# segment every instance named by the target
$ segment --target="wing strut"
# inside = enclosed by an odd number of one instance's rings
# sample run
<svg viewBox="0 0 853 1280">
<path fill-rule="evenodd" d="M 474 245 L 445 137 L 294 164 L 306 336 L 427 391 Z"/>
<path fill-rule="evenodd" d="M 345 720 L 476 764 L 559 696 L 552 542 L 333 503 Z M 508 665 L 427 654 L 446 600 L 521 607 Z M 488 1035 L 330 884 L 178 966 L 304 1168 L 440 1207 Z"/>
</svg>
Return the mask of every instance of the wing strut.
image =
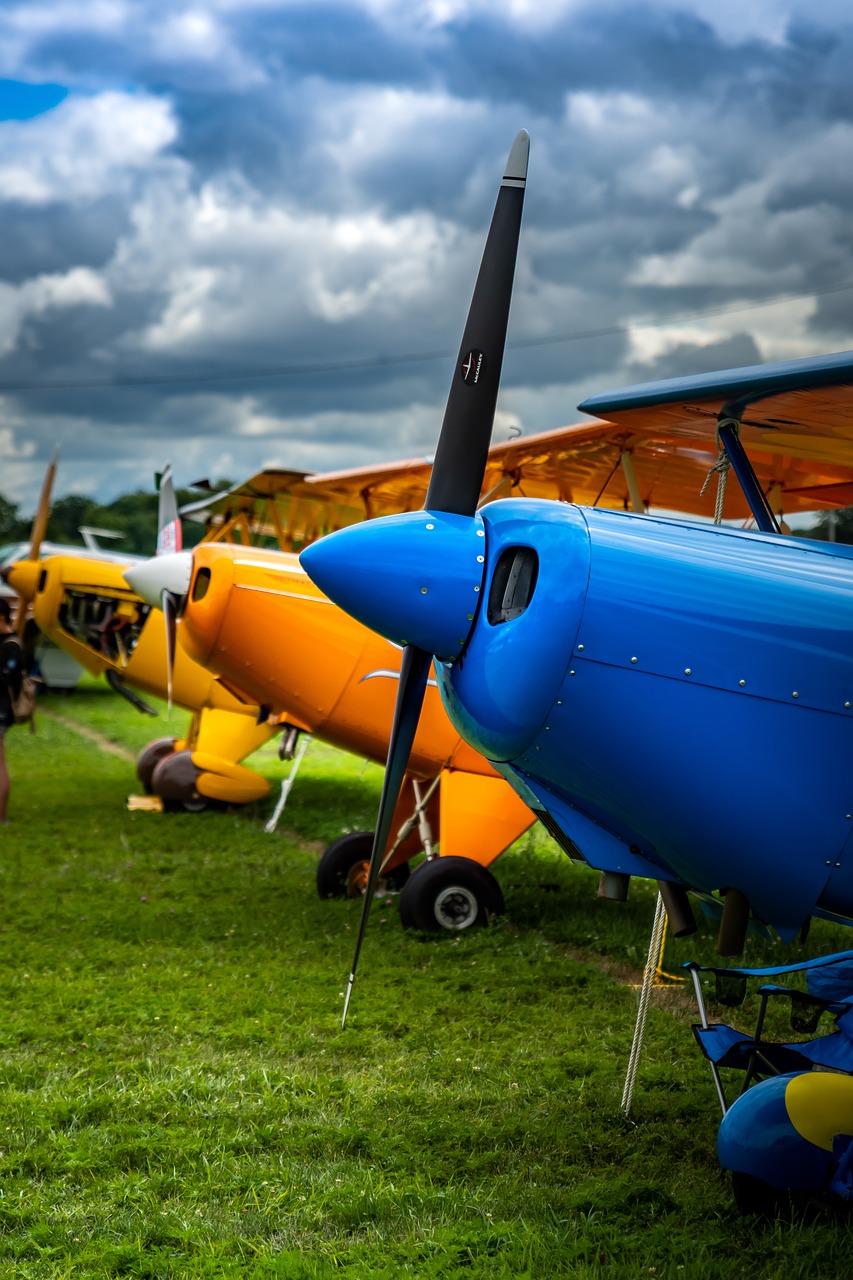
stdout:
<svg viewBox="0 0 853 1280">
<path fill-rule="evenodd" d="M 762 532 L 771 533 L 781 533 L 780 528 L 759 483 L 754 470 L 739 438 L 739 419 L 730 416 L 725 406 L 718 419 L 718 439 L 736 475 L 757 525 Z"/>
</svg>

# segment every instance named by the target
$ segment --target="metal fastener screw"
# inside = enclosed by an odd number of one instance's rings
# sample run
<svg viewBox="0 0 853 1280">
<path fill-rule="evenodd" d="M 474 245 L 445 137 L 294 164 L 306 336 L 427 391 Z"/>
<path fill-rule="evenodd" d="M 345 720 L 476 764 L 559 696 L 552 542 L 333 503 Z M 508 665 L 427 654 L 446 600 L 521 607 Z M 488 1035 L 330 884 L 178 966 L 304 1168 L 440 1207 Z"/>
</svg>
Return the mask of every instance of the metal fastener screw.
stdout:
<svg viewBox="0 0 853 1280">
<path fill-rule="evenodd" d="M 477 530 L 477 536 L 481 537 L 485 537 L 484 530 Z"/>
<path fill-rule="evenodd" d="M 739 682 L 739 686 L 741 687 L 745 687 L 746 682 L 742 678 Z"/>
<path fill-rule="evenodd" d="M 637 659 L 635 656 L 631 658 L 631 662 L 632 664 L 636 664 L 637 663 Z"/>
<path fill-rule="evenodd" d="M 798 698 L 799 697 L 799 693 L 795 690 L 792 694 L 793 699 L 794 698 Z"/>
<path fill-rule="evenodd" d="M 684 673 L 686 676 L 690 676 L 692 673 L 691 669 L 688 667 L 689 668 L 685 668 Z"/>
<path fill-rule="evenodd" d="M 428 589 L 425 587 L 421 587 L 420 590 L 421 594 L 425 595 L 426 593 L 427 595 Z"/>
<path fill-rule="evenodd" d="M 579 652 L 582 652 L 584 649 L 584 645 L 579 643 L 577 647 Z"/>
<path fill-rule="evenodd" d="M 435 527 L 433 523 L 427 523 L 426 528 L 428 530 L 433 530 L 434 528 Z"/>
<path fill-rule="evenodd" d="M 477 562 L 479 563 L 483 563 L 485 558 L 481 555 L 480 554 L 477 558 Z"/>
<path fill-rule="evenodd" d="M 569 674 L 570 676 L 574 676 L 575 675 L 575 671 L 574 669 L 570 669 Z"/>
<path fill-rule="evenodd" d="M 846 701 L 844 705 L 845 709 L 850 709 L 851 707 L 851 703 L 850 701 Z"/>
</svg>

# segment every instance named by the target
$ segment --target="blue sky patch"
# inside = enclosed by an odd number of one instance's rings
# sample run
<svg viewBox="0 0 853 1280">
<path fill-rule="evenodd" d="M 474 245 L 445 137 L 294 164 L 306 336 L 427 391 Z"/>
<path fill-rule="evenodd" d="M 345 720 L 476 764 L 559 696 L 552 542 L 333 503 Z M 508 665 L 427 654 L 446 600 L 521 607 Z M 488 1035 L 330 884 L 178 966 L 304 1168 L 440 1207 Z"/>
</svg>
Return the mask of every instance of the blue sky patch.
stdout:
<svg viewBox="0 0 853 1280">
<path fill-rule="evenodd" d="M 67 95 L 68 89 L 61 85 L 48 83 L 44 84 L 33 84 L 11 79 L 0 79 L 0 120 L 24 120 L 33 118 L 56 107 Z"/>
</svg>

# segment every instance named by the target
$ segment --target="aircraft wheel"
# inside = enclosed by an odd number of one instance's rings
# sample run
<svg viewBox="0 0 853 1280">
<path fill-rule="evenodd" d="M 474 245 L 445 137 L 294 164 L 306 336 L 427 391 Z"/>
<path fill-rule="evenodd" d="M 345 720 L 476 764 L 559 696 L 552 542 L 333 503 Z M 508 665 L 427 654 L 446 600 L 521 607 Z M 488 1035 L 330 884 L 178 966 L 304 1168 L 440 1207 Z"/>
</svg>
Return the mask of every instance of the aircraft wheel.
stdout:
<svg viewBox="0 0 853 1280">
<path fill-rule="evenodd" d="M 320 859 L 317 870 L 317 889 L 320 898 L 355 898 L 363 895 L 367 884 L 369 861 L 373 840 L 373 831 L 347 833 L 334 841 L 326 848 Z M 410 870 L 408 862 L 404 862 L 379 879 L 379 888 L 400 889 L 409 878 Z"/>
<path fill-rule="evenodd" d="M 196 790 L 195 784 L 200 771 L 192 762 L 192 753 L 188 750 L 167 754 L 154 769 L 151 781 L 153 793 L 161 798 L 166 811 L 198 813 L 218 806 L 215 801 L 211 801 Z"/>
<path fill-rule="evenodd" d="M 417 868 L 400 895 L 400 916 L 403 927 L 435 932 L 445 930 L 453 932 L 487 924 L 492 916 L 503 913 L 504 903 L 500 887 L 490 872 L 472 860 L 455 855 L 427 861 Z"/>
<path fill-rule="evenodd" d="M 789 1214 L 795 1199 L 788 1190 L 774 1187 L 753 1175 L 740 1171 L 732 1171 L 732 1190 L 738 1210 L 743 1214 L 756 1214 L 765 1219 L 772 1219 Z"/>
<path fill-rule="evenodd" d="M 195 796 L 179 800 L 164 801 L 164 808 L 165 812 L 201 813 L 222 807 L 219 803 L 197 793 Z"/>
<path fill-rule="evenodd" d="M 155 769 L 160 762 L 173 752 L 176 739 L 172 738 L 160 738 L 148 743 L 138 755 L 136 763 L 137 776 L 146 794 L 152 794 L 152 777 Z"/>
</svg>

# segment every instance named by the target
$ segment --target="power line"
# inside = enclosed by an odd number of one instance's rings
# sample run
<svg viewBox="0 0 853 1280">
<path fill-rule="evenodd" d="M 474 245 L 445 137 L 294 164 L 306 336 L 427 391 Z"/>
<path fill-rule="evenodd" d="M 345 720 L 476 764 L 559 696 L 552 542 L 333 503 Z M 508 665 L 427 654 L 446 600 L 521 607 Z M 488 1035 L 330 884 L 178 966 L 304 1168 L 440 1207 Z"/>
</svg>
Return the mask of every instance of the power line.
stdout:
<svg viewBox="0 0 853 1280">
<path fill-rule="evenodd" d="M 760 301 L 705 309 L 678 314 L 666 320 L 633 321 L 629 324 L 592 329 L 530 340 L 520 340 L 506 345 L 518 348 L 540 346 L 627 333 L 636 328 L 664 328 L 668 326 L 719 315 L 733 314 L 769 306 L 786 301 L 822 296 L 847 290 L 853 288 L 853 280 L 823 288 L 778 294 Z"/>
<path fill-rule="evenodd" d="M 238 381 L 370 370 L 451 358 L 456 355 L 456 350 L 444 349 L 435 351 L 406 353 L 345 360 L 190 373 L 135 375 L 118 375 L 114 377 L 46 380 L 16 380 L 0 382 L 0 391 L 102 389 Z M 625 334 L 635 329 L 658 329 L 715 316 L 728 315 L 775 305 L 782 302 L 827 295 L 853 289 L 853 279 L 826 288 L 783 293 L 758 301 L 680 313 L 665 320 L 634 320 L 629 323 L 567 332 L 507 342 L 507 350 L 521 350 Z"/>
</svg>

